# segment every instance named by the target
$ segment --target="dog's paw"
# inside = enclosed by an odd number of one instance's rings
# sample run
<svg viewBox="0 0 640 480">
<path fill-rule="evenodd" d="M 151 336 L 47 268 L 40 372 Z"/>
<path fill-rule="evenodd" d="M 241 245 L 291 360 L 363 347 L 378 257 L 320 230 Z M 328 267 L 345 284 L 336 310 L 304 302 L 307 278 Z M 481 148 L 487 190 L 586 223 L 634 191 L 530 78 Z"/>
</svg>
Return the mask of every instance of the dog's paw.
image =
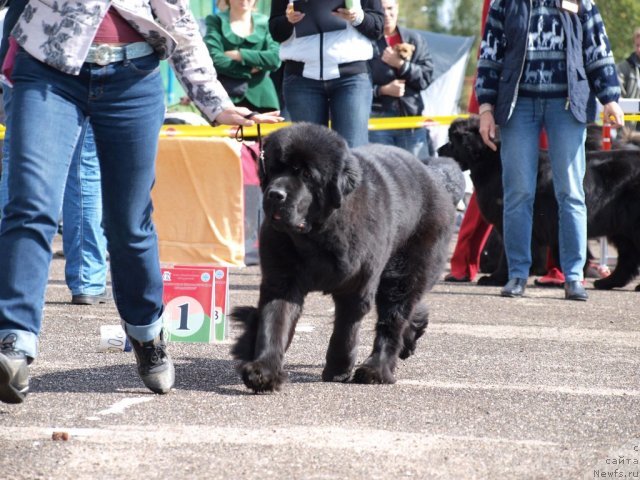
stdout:
<svg viewBox="0 0 640 480">
<path fill-rule="evenodd" d="M 367 365 L 363 365 L 356 369 L 353 378 L 353 383 L 364 384 L 392 384 L 396 382 L 396 379 L 389 369 L 383 366 L 379 366 L 375 367 Z"/>
<path fill-rule="evenodd" d="M 614 288 L 623 286 L 625 285 L 618 285 L 618 282 L 615 282 L 612 275 L 610 276 L 596 280 L 593 283 L 594 288 L 601 290 L 610 290 Z"/>
<path fill-rule="evenodd" d="M 495 277 L 491 275 L 480 277 L 477 281 L 477 286 L 497 286 L 502 287 L 507 283 L 507 279 L 503 279 Z"/>
<path fill-rule="evenodd" d="M 399 357 L 400 359 L 405 360 L 415 353 L 416 346 L 416 342 L 414 341 L 409 341 L 405 339 L 403 348 L 400 352 Z"/>
<path fill-rule="evenodd" d="M 286 373 L 279 368 L 268 367 L 265 363 L 258 361 L 244 363 L 240 369 L 242 378 L 245 385 L 256 393 L 279 391 L 282 385 L 287 379 Z"/>
</svg>

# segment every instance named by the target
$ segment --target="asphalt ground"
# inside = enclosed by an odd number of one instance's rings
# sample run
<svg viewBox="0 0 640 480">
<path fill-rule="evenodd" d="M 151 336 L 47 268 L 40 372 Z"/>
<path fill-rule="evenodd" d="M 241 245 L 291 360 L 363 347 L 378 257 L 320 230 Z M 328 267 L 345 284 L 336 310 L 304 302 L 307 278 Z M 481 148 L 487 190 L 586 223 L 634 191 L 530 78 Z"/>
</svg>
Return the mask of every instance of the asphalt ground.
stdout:
<svg viewBox="0 0 640 480">
<path fill-rule="evenodd" d="M 31 368 L 31 392 L 22 406 L 0 404 L 0 479 L 56 478 L 73 479 L 165 478 L 178 479 L 543 479 L 640 478 L 640 293 L 632 291 L 635 283 L 619 291 L 595 291 L 588 280 L 589 302 L 564 301 L 562 289 L 535 287 L 531 278 L 524 299 L 501 299 L 497 288 L 440 282 L 426 298 L 431 307 L 431 323 L 414 356 L 399 364 L 396 384 L 380 386 L 322 383 L 320 377 L 332 322 L 333 307 L 329 297 L 311 294 L 285 362 L 291 379 L 279 393 L 255 395 L 243 387 L 228 351 L 237 330 L 232 330 L 228 342 L 217 344 L 170 343 L 177 376 L 175 391 L 161 397 L 146 390 L 137 376 L 132 353 L 98 353 L 99 326 L 119 323 L 114 303 L 97 306 L 73 306 L 63 278 L 64 259 L 55 258 L 50 272 L 39 357 Z M 258 296 L 259 268 L 233 269 L 231 277 L 231 305 L 255 305 Z M 358 357 L 365 359 L 372 345 L 374 317 L 370 314 L 363 327 Z M 52 432 L 66 432 L 68 440 L 52 440 Z"/>
</svg>

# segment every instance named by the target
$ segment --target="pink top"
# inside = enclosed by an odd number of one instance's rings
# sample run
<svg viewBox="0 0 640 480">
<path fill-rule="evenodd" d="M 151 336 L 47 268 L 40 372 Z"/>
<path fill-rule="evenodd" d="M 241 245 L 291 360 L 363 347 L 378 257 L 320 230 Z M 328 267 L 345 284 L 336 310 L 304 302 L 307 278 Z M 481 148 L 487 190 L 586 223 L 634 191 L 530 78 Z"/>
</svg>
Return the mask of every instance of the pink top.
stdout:
<svg viewBox="0 0 640 480">
<path fill-rule="evenodd" d="M 95 43 L 131 43 L 144 41 L 143 37 L 125 20 L 121 16 L 112 6 L 108 11 L 98 29 L 93 41 Z"/>
</svg>

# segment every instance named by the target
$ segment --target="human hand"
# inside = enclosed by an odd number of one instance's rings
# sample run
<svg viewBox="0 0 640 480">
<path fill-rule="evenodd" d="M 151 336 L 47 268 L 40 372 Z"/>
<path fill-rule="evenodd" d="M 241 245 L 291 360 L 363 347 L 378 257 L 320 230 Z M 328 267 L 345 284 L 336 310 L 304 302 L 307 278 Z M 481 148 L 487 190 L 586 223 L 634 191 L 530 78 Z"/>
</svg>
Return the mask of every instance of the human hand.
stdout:
<svg viewBox="0 0 640 480">
<path fill-rule="evenodd" d="M 215 119 L 218 124 L 252 126 L 257 123 L 270 123 L 270 124 L 282 122 L 284 118 L 280 116 L 280 112 L 278 111 L 267 112 L 262 114 L 253 112 L 247 108 L 233 106 L 221 112 Z"/>
<path fill-rule="evenodd" d="M 493 141 L 496 136 L 496 126 L 494 117 L 492 111 L 488 110 L 480 114 L 480 119 L 479 132 L 481 136 L 484 143 L 490 148 L 494 151 L 497 151 L 497 145 Z"/>
<path fill-rule="evenodd" d="M 385 85 L 380 88 L 380 92 L 384 95 L 395 97 L 400 97 L 404 96 L 405 92 L 405 80 L 396 79 L 391 82 Z"/>
<path fill-rule="evenodd" d="M 393 68 L 399 69 L 404 65 L 405 61 L 399 55 L 392 47 L 388 46 L 382 53 L 381 58 L 382 61 L 387 64 Z"/>
<path fill-rule="evenodd" d="M 605 125 L 609 125 L 615 128 L 619 128 L 624 126 L 624 113 L 622 109 L 617 102 L 613 101 L 608 103 L 604 105 L 603 114 L 603 120 Z"/>
<path fill-rule="evenodd" d="M 295 10 L 293 2 L 289 2 L 286 9 L 286 15 L 287 19 L 291 24 L 295 24 L 302 20 L 305 16 L 305 14 L 301 12 Z"/>
<path fill-rule="evenodd" d="M 239 50 L 230 50 L 224 52 L 224 55 L 233 60 L 238 62 L 242 62 L 242 58 L 241 54 Z"/>
<path fill-rule="evenodd" d="M 360 10 L 358 9 L 353 9 L 339 8 L 332 12 L 333 16 L 337 16 L 350 23 L 353 23 L 358 17 Z"/>
</svg>

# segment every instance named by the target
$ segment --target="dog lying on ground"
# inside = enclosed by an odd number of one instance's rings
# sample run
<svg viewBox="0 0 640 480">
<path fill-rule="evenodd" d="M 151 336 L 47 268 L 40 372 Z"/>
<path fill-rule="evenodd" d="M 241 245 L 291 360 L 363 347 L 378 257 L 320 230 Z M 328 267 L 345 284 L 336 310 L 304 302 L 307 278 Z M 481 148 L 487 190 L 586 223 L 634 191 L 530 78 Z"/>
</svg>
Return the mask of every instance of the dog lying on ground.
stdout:
<svg viewBox="0 0 640 480">
<path fill-rule="evenodd" d="M 245 326 L 231 353 L 241 361 L 239 368 L 244 384 L 255 392 L 278 391 L 286 378 L 283 366 L 285 353 L 291 342 L 308 293 L 317 290 L 331 295 L 335 303 L 335 318 L 322 375 L 324 381 L 350 381 L 366 384 L 395 383 L 394 372 L 398 359 L 406 359 L 414 352 L 418 338 L 423 335 L 428 323 L 428 309 L 420 300 L 439 279 L 444 268 L 454 224 L 454 208 L 451 195 L 418 159 L 400 148 L 375 144 L 353 149 L 336 133 L 320 125 L 298 123 L 271 133 L 264 141 L 264 168 L 261 172 L 265 218 L 260 234 L 260 263 L 262 275 L 258 307 L 237 307 L 231 316 Z M 355 371 L 358 331 L 362 320 L 375 304 L 377 312 L 376 334 L 372 353 Z"/>
<path fill-rule="evenodd" d="M 627 144 L 626 149 L 594 152 L 587 152 L 587 167 L 584 183 L 588 216 L 588 237 L 593 238 L 605 236 L 618 252 L 618 261 L 615 269 L 608 277 L 596 280 L 593 287 L 600 289 L 608 289 L 624 287 L 638 275 L 640 267 L 640 151 Z M 476 193 L 479 207 L 484 217 L 502 234 L 502 191 L 500 152 L 493 151 L 484 144 L 479 133 L 479 121 L 477 115 L 466 119 L 459 119 L 453 122 L 449 130 L 449 142 L 438 150 L 439 154 L 453 157 L 460 164 L 462 169 L 469 169 Z M 553 255 L 558 259 L 558 222 L 557 205 L 553 188 L 549 161 L 547 153 L 541 151 L 534 209 L 532 240 L 534 248 L 541 245 L 550 246 Z M 503 285 L 508 280 L 505 260 L 485 284 L 491 283 Z M 640 284 L 635 289 L 640 292 Z"/>
</svg>

